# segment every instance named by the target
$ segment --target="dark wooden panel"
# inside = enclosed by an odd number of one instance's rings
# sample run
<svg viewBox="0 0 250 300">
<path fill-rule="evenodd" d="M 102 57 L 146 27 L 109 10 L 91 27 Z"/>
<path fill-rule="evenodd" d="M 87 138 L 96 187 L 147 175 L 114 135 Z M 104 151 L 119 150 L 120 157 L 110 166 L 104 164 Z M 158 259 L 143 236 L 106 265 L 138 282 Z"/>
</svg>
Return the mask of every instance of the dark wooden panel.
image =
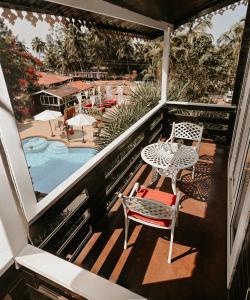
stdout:
<svg viewBox="0 0 250 300">
<path fill-rule="evenodd" d="M 8 295 L 14 300 L 27 300 L 28 294 L 28 290 L 27 290 L 23 281 L 22 275 L 20 271 L 15 268 L 14 263 L 0 278 L 0 299 L 2 299 L 7 295 Z"/>
<path fill-rule="evenodd" d="M 163 20 L 174 24 L 177 26 L 183 24 L 187 22 L 191 19 L 195 17 L 202 16 L 226 6 L 237 1 L 232 0 L 209 0 L 211 1 L 203 0 L 177 0 L 173 1 L 155 0 L 152 6 L 152 1 L 138 0 L 105 0 L 139 13 L 159 20 Z"/>
<path fill-rule="evenodd" d="M 215 143 L 219 143 L 226 144 L 230 145 L 233 132 L 236 112 L 236 106 L 221 106 L 205 104 L 190 103 L 186 102 L 185 103 L 179 102 L 181 103 L 173 102 L 175 103 L 168 102 L 165 109 L 164 116 L 164 133 L 166 137 L 170 135 L 172 124 L 174 122 L 190 122 L 199 124 L 203 124 L 204 127 L 203 138 L 212 139 Z"/>
<path fill-rule="evenodd" d="M 39 300 L 54 299 L 59 299 L 62 297 L 69 300 L 86 300 L 86 299 L 70 291 L 56 283 L 51 281 L 48 279 L 41 276 L 37 274 L 32 271 L 22 267 L 21 270 L 23 279 L 29 292 L 29 297 L 25 300 L 30 299 L 34 300 L 39 299 Z M 16 298 L 16 300 L 20 299 Z"/>
</svg>

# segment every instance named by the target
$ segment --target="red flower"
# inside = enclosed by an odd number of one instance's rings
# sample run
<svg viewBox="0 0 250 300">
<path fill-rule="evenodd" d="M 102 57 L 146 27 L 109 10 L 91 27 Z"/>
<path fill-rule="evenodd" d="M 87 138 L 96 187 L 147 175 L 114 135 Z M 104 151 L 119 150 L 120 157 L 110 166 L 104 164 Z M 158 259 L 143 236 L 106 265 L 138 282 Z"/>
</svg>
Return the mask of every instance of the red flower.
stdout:
<svg viewBox="0 0 250 300">
<path fill-rule="evenodd" d="M 27 87 L 28 83 L 29 82 L 25 79 L 18 79 L 18 82 L 21 89 L 25 89 Z"/>
<path fill-rule="evenodd" d="M 31 75 L 32 75 L 36 72 L 35 71 L 34 67 L 30 66 L 28 66 L 26 70 L 26 72 L 30 74 Z"/>
<path fill-rule="evenodd" d="M 37 65 L 42 66 L 43 64 L 43 62 L 39 59 L 35 57 L 34 59 L 34 63 Z"/>
</svg>

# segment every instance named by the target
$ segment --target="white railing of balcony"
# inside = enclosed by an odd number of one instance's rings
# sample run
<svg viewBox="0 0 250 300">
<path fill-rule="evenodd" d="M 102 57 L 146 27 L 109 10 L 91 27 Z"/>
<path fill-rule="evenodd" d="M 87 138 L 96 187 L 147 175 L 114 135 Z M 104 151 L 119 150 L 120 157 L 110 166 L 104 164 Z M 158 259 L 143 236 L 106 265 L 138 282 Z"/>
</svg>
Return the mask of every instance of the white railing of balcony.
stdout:
<svg viewBox="0 0 250 300">
<path fill-rule="evenodd" d="M 90 300 L 112 300 L 147 299 L 124 288 L 95 274 L 81 268 L 73 264 L 63 260 L 51 254 L 28 244 L 15 258 L 16 265 L 24 267 L 48 279 L 64 288 L 77 294 L 78 295 Z"/>
</svg>

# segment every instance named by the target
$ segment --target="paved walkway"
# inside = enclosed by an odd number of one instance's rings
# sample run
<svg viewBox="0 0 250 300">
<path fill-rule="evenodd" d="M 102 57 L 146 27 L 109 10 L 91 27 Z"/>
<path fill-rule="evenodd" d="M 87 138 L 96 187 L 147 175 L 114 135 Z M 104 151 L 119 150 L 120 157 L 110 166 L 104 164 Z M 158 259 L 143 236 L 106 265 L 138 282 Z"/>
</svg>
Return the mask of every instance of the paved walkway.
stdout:
<svg viewBox="0 0 250 300">
<path fill-rule="evenodd" d="M 84 126 L 84 137 L 85 143 L 82 142 L 82 133 L 81 128 L 74 127 L 74 135 L 69 135 L 70 141 L 68 141 L 64 130 L 55 127 L 57 120 L 63 119 L 59 117 L 59 119 L 51 121 L 52 128 L 54 135 L 52 138 L 51 133 L 50 127 L 48 121 L 42 122 L 44 121 L 38 121 L 31 119 L 25 121 L 21 123 L 17 123 L 18 128 L 21 139 L 37 136 L 41 136 L 46 138 L 50 140 L 55 140 L 64 142 L 68 147 L 95 147 L 96 145 L 93 138 L 93 133 L 94 129 L 93 126 Z"/>
</svg>

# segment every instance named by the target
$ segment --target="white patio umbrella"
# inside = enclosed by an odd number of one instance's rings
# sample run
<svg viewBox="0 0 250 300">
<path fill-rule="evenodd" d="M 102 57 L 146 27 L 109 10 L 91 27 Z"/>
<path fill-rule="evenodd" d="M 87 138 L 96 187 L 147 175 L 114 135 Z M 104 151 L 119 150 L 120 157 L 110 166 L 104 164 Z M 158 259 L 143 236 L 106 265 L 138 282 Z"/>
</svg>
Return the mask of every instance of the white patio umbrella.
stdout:
<svg viewBox="0 0 250 300">
<path fill-rule="evenodd" d="M 51 131 L 51 136 L 54 136 L 51 125 L 51 120 L 59 118 L 61 116 L 62 116 L 61 112 L 49 110 L 46 110 L 34 116 L 34 119 L 40 121 L 49 121 L 49 123 Z"/>
<path fill-rule="evenodd" d="M 74 117 L 67 120 L 67 124 L 71 126 L 83 127 L 82 128 L 82 132 L 83 138 L 82 142 L 84 142 L 84 137 L 83 126 L 90 125 L 91 125 L 96 122 L 96 119 L 94 117 L 84 114 L 79 114 L 75 116 Z"/>
</svg>

